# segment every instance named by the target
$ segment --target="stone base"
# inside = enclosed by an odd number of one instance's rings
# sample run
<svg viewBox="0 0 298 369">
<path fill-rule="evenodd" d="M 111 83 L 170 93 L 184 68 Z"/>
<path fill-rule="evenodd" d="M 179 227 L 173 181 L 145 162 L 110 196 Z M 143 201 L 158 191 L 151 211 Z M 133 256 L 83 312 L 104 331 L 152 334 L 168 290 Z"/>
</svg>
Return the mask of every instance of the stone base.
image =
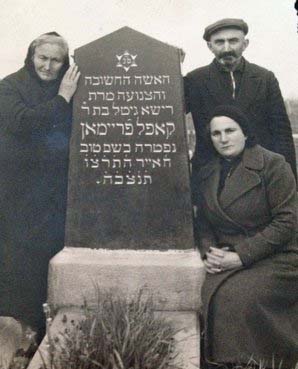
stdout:
<svg viewBox="0 0 298 369">
<path fill-rule="evenodd" d="M 66 247 L 61 251 L 50 261 L 49 274 L 48 301 L 55 309 L 67 306 L 82 306 L 84 299 L 91 305 L 96 303 L 95 287 L 103 290 L 114 291 L 123 296 L 135 295 L 138 290 L 142 289 L 151 293 L 153 297 L 155 310 L 180 311 L 198 311 L 201 304 L 200 292 L 204 277 L 204 267 L 198 252 L 194 250 L 145 251 L 141 250 L 100 250 Z"/>
<path fill-rule="evenodd" d="M 140 289 L 153 298 L 154 311 L 168 318 L 179 331 L 176 336 L 177 357 L 175 361 L 185 369 L 193 369 L 198 367 L 200 354 L 199 329 L 197 316 L 200 306 L 200 292 L 204 277 L 204 271 L 203 264 L 197 251 L 193 250 L 146 251 L 142 250 L 98 250 L 66 247 L 51 260 L 49 270 L 48 302 L 53 308 L 58 310 L 51 329 L 54 334 L 62 330 L 61 317 L 65 314 L 76 319 L 82 314 L 80 309 L 85 300 L 89 306 L 96 306 L 96 288 L 100 291 L 112 291 L 123 297 L 131 297 L 136 295 Z M 36 353 L 28 369 L 39 369 L 41 362 L 40 353 Z M 47 358 L 46 337 L 39 348 Z"/>
</svg>

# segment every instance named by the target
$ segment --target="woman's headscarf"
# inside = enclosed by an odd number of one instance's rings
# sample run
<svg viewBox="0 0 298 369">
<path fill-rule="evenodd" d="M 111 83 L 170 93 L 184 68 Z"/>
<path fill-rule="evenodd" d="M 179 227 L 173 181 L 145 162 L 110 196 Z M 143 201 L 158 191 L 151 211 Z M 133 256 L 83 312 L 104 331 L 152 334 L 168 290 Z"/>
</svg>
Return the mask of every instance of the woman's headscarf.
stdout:
<svg viewBox="0 0 298 369">
<path fill-rule="evenodd" d="M 60 35 L 56 32 L 50 32 L 43 34 L 31 42 L 28 49 L 27 55 L 25 59 L 25 66 L 33 77 L 42 82 L 35 71 L 33 60 L 32 61 L 35 51 L 36 47 L 49 43 L 51 44 L 55 44 L 61 47 L 61 48 L 65 53 L 65 58 L 64 63 L 59 73 L 58 77 L 54 82 L 60 82 L 67 69 L 69 68 L 69 57 L 68 53 L 69 49 L 66 40 Z M 50 81 L 45 83 L 51 83 Z"/>
</svg>

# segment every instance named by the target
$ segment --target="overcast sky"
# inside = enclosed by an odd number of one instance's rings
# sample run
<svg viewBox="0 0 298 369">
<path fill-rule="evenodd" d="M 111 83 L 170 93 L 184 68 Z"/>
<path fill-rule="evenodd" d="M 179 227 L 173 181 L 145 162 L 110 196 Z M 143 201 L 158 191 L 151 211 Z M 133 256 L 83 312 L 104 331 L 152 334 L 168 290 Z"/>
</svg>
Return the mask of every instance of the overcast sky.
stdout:
<svg viewBox="0 0 298 369">
<path fill-rule="evenodd" d="M 282 91 L 285 98 L 298 98 L 298 38 L 297 27 L 298 19 L 294 7 L 295 0 L 0 0 L 0 26 L 1 30 L 0 69 L 0 79 L 22 67 L 29 43 L 40 34 L 55 30 L 66 38 L 70 45 L 71 53 L 76 48 L 110 33 L 124 26 L 128 26 L 157 39 L 184 49 L 186 56 L 183 66 L 183 74 L 197 67 L 207 64 L 213 59 L 202 37 L 203 30 L 208 24 L 225 17 L 237 17 L 242 18 L 248 23 L 250 44 L 244 55 L 250 61 L 265 67 L 273 71 L 279 80 Z"/>
</svg>

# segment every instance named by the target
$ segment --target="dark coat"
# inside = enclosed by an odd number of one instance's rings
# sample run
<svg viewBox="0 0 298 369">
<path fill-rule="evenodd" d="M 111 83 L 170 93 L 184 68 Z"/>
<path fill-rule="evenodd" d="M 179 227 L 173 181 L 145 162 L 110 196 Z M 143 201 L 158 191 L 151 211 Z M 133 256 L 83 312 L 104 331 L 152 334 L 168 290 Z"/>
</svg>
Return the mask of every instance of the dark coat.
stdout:
<svg viewBox="0 0 298 369">
<path fill-rule="evenodd" d="M 17 72 L 3 79 L 0 83 L 0 228 L 1 235 L 0 244 L 0 315 L 8 315 L 21 319 L 36 328 L 40 328 L 43 323 L 42 303 L 46 301 L 48 263 L 50 258 L 64 246 L 64 227 L 66 203 L 68 156 L 68 148 L 71 119 L 71 106 L 62 97 L 57 95 L 61 79 L 48 83 L 41 81 L 31 67 L 27 65 Z"/>
<path fill-rule="evenodd" d="M 197 138 L 196 149 L 192 163 L 194 173 L 212 157 L 212 152 L 205 134 L 205 128 L 210 116 L 214 109 L 218 105 L 235 103 L 247 114 L 258 143 L 269 150 L 282 154 L 290 164 L 296 179 L 296 162 L 295 151 L 290 123 L 285 107 L 278 82 L 273 73 L 257 65 L 250 63 L 244 59 L 244 69 L 240 85 L 239 92 L 234 100 L 225 86 L 221 85 L 220 73 L 214 60 L 210 65 L 199 68 L 189 73 L 184 79 L 185 89 L 186 110 L 192 113 Z"/>
<path fill-rule="evenodd" d="M 273 355 L 276 360 L 284 360 L 283 367 L 287 368 L 294 364 L 298 359 L 298 250 L 295 238 L 297 201 L 294 177 L 289 166 L 281 155 L 269 151 L 257 145 L 251 148 L 246 148 L 240 163 L 226 182 L 218 200 L 217 191 L 220 174 L 220 161 L 217 157 L 200 170 L 198 178 L 199 194 L 198 222 L 200 232 L 199 245 L 202 258 L 210 246 L 221 247 L 227 246 L 238 253 L 244 266 L 235 270 L 212 274 L 207 273 L 202 292 L 203 307 L 206 335 L 204 350 L 208 360 L 218 362 L 247 363 L 251 357 L 257 360 L 266 360 L 270 366 Z"/>
</svg>

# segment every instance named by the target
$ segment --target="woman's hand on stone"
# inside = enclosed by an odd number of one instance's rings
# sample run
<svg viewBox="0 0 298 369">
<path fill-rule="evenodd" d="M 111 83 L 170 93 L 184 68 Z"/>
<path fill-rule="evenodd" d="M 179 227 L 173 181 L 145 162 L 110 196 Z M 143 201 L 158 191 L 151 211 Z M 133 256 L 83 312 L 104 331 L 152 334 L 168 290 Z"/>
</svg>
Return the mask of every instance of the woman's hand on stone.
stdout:
<svg viewBox="0 0 298 369">
<path fill-rule="evenodd" d="M 239 255 L 235 252 L 230 251 L 226 248 L 218 249 L 220 248 L 210 247 L 209 251 L 206 254 L 206 259 L 204 260 L 204 264 L 207 272 L 213 274 L 219 273 L 223 271 L 230 270 L 241 267 L 242 263 Z"/>
<path fill-rule="evenodd" d="M 77 84 L 80 76 L 80 72 L 78 71 L 78 67 L 75 63 L 69 67 L 69 68 L 64 75 L 59 88 L 58 95 L 62 96 L 65 100 L 69 103 L 75 92 L 77 88 Z"/>
</svg>

